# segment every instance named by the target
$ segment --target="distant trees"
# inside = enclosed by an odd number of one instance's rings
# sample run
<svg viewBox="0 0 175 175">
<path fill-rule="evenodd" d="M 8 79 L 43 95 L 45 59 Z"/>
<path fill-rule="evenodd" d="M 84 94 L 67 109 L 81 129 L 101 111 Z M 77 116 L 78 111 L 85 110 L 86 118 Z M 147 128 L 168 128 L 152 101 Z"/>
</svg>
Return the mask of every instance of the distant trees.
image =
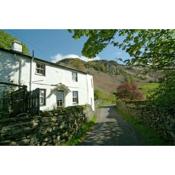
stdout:
<svg viewBox="0 0 175 175">
<path fill-rule="evenodd" d="M 6 32 L 2 30 L 0 30 L 0 48 L 2 48 L 10 50 L 12 46 L 12 42 L 15 40 L 21 41 L 20 40 L 14 37 Z M 28 54 L 29 56 L 29 50 L 25 44 L 23 42 L 22 44 L 23 48 L 23 52 L 24 54 Z"/>
</svg>

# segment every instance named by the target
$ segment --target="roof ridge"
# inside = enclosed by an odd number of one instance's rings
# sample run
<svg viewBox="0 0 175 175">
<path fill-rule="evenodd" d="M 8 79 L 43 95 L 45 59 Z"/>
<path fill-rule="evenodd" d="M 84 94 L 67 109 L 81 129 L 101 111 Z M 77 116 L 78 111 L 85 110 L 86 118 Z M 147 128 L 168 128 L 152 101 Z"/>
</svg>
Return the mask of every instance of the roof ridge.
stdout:
<svg viewBox="0 0 175 175">
<path fill-rule="evenodd" d="M 85 74 L 91 74 L 89 73 L 88 73 L 84 71 L 83 71 L 73 68 L 58 64 L 45 60 L 42 59 L 37 57 L 34 57 L 35 60 L 49 64 L 54 66 L 59 67 L 65 69 L 63 68 L 67 69 L 79 72 Z M 20 52 L 16 52 L 16 51 L 3 48 L 0 47 L 0 50 L 4 50 L 2 51 L 8 52 L 12 54 L 16 54 L 27 57 L 31 59 L 34 58 L 30 55 L 28 55 Z"/>
</svg>

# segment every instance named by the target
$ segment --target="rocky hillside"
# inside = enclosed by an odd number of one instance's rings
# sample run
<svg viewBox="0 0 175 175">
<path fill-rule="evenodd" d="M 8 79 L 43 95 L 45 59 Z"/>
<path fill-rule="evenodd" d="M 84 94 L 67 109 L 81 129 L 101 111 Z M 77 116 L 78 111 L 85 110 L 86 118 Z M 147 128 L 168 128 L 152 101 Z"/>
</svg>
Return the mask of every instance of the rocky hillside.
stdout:
<svg viewBox="0 0 175 175">
<path fill-rule="evenodd" d="M 91 73 L 94 77 L 95 90 L 96 89 L 98 89 L 103 90 L 107 92 L 111 92 L 111 93 L 115 91 L 117 86 L 128 79 L 131 80 L 131 79 L 140 84 L 148 82 L 153 82 L 157 81 L 160 77 L 160 73 L 158 73 L 147 71 L 141 68 L 135 67 L 130 67 L 123 65 L 118 64 L 116 61 L 110 60 L 112 61 L 102 60 L 98 60 L 86 62 L 81 60 L 77 58 L 71 58 L 67 59 L 64 59 L 56 63 L 58 64 L 84 71 Z"/>
</svg>

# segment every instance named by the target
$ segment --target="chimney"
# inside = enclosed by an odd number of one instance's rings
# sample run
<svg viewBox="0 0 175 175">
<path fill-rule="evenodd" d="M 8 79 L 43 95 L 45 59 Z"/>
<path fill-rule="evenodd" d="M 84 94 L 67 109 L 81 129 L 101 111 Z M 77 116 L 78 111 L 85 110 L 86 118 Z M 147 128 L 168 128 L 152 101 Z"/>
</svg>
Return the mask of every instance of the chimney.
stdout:
<svg viewBox="0 0 175 175">
<path fill-rule="evenodd" d="M 22 46 L 21 42 L 15 40 L 12 44 L 12 50 L 17 52 L 21 52 L 22 54 Z"/>
</svg>

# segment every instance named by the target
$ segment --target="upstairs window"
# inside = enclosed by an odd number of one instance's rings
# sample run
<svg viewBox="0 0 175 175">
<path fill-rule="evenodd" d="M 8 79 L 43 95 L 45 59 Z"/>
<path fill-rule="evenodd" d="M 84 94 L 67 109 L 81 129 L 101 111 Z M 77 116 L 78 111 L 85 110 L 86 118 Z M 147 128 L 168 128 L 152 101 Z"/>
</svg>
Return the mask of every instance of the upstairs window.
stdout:
<svg viewBox="0 0 175 175">
<path fill-rule="evenodd" d="M 45 64 L 41 63 L 36 63 L 36 72 L 37 74 L 45 76 Z"/>
<path fill-rule="evenodd" d="M 77 72 L 72 72 L 72 80 L 76 82 L 78 81 L 78 76 Z"/>
<path fill-rule="evenodd" d="M 72 94 L 73 92 L 72 96 L 73 94 L 73 104 L 78 104 L 78 91 L 73 91 Z"/>
<path fill-rule="evenodd" d="M 46 89 L 40 89 L 40 106 L 42 106 L 46 105 Z"/>
</svg>

